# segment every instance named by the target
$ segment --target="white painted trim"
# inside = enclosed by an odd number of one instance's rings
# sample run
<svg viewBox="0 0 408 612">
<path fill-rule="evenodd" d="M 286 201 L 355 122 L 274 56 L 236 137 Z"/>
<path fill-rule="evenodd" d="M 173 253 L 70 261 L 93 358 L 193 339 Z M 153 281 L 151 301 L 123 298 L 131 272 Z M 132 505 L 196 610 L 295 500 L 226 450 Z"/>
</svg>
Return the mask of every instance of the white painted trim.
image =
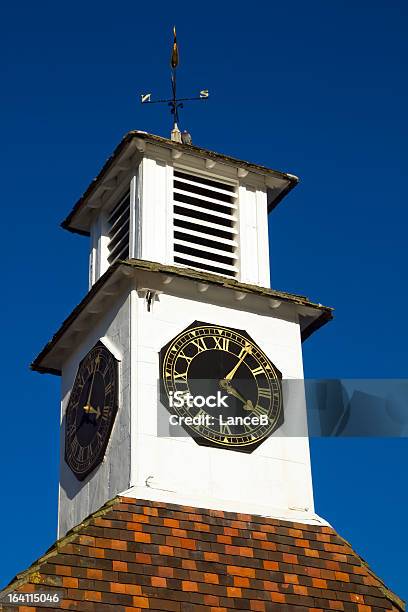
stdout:
<svg viewBox="0 0 408 612">
<path fill-rule="evenodd" d="M 138 200 L 138 185 L 137 170 L 133 175 L 130 181 L 130 217 L 129 226 L 129 254 L 130 258 L 137 258 L 139 231 L 138 223 L 139 219 Z"/>
<path fill-rule="evenodd" d="M 112 353 L 116 360 L 120 362 L 123 361 L 123 355 L 119 348 L 116 345 L 109 337 L 105 336 L 101 338 L 100 339 L 100 340 L 111 353 Z"/>
<path fill-rule="evenodd" d="M 233 266 L 229 264 L 221 263 L 202 257 L 194 256 L 190 254 L 186 254 L 182 253 L 174 252 L 174 256 L 179 258 L 193 262 L 200 263 L 209 267 L 217 268 L 225 270 L 230 270 L 234 272 L 238 272 L 238 266 Z M 206 250 L 209 251 L 209 249 Z"/>
<path fill-rule="evenodd" d="M 224 250 L 214 248 L 206 246 L 204 251 L 207 253 L 217 254 L 221 255 L 225 257 L 229 257 L 232 259 L 238 259 L 237 255 L 233 252 L 230 253 Z M 175 238 L 173 243 L 189 247 L 198 248 L 197 244 L 192 241 L 186 241 L 181 239 Z M 186 255 L 187 258 L 190 257 Z M 212 239 L 212 235 L 211 237 L 210 239 Z"/>
<path fill-rule="evenodd" d="M 89 291 L 92 287 L 94 283 L 95 258 L 95 250 L 92 245 L 92 241 L 91 239 L 90 244 L 91 244 L 89 252 L 88 261 L 89 268 L 88 279 L 88 289 Z"/>
<path fill-rule="evenodd" d="M 60 438 L 59 453 L 60 461 L 59 470 L 61 470 L 61 464 L 64 460 L 65 450 L 65 443 L 64 439 L 65 435 L 65 428 L 63 428 L 64 406 L 65 400 L 63 394 L 61 394 L 60 409 L 60 423 L 59 434 Z M 58 500 L 57 504 L 58 508 L 57 510 L 58 514 L 57 529 L 57 540 L 64 535 L 61 533 L 59 516 L 61 516 L 61 509 L 63 505 L 61 486 L 61 482 L 59 482 L 58 489 Z M 70 393 L 69 391 L 68 396 L 69 398 Z"/>
<path fill-rule="evenodd" d="M 97 249 L 98 243 L 97 239 L 98 235 L 98 218 L 94 214 L 94 218 L 91 225 L 90 230 L 89 253 L 89 288 L 90 290 L 97 278 Z"/>
<path fill-rule="evenodd" d="M 238 182 L 236 178 L 236 170 L 234 167 L 223 164 L 217 164 L 217 168 L 216 171 L 208 171 L 205 167 L 205 159 L 196 157 L 195 160 L 193 156 L 186 156 L 184 159 L 185 163 L 178 163 L 174 164 L 174 170 L 186 171 L 189 173 L 200 175 L 204 178 L 213 179 L 217 181 L 237 187 L 238 186 Z M 201 167 L 197 167 L 197 163 L 193 163 L 198 160 L 203 163 Z"/>
<path fill-rule="evenodd" d="M 211 204 L 216 204 L 225 207 L 225 208 L 236 209 L 236 204 L 234 203 L 226 202 L 223 200 L 202 195 L 197 195 L 195 192 L 187 191 L 177 187 L 174 187 L 173 192 L 176 193 L 198 199 L 204 202 L 208 202 Z M 198 182 L 193 184 L 190 180 L 189 183 L 201 188 L 206 188 L 205 186 Z M 185 182 L 184 179 L 180 179 L 179 182 Z M 207 187 L 209 191 L 213 189 L 211 187 Z M 235 195 L 232 197 L 236 197 Z"/>
<path fill-rule="evenodd" d="M 130 467 L 129 486 L 133 486 L 137 482 L 138 476 L 138 447 L 136 438 L 138 430 L 138 413 L 140 389 L 138 378 L 138 370 L 139 349 L 138 336 L 139 300 L 137 290 L 137 280 L 132 278 L 129 296 L 129 345 L 130 349 L 129 360 L 129 378 L 130 390 L 129 397 L 130 441 Z"/>
<path fill-rule="evenodd" d="M 264 517 L 268 517 L 276 519 L 324 526 L 331 526 L 327 521 L 315 513 L 305 510 L 288 508 L 286 511 L 281 508 L 273 508 L 253 503 L 249 500 L 245 502 L 232 501 L 213 498 L 210 500 L 204 496 L 187 495 L 179 491 L 172 491 L 160 488 L 159 483 L 155 483 L 154 479 L 147 479 L 146 486 L 132 486 L 127 490 L 124 491 L 119 495 L 141 500 L 148 500 L 215 510 L 221 510 L 227 512 L 251 514 Z"/>
<path fill-rule="evenodd" d="M 184 203 L 186 202 L 177 201 L 175 198 L 173 204 L 180 207 L 185 209 L 190 210 L 197 212 L 202 212 L 215 218 L 219 218 L 229 220 L 232 218 L 235 213 L 229 214 L 224 213 L 216 212 L 209 207 L 202 207 L 198 205 L 194 204 Z M 192 195 L 187 192 L 182 192 L 190 196 Z M 180 193 L 180 190 L 174 190 L 175 192 Z M 203 199 L 203 196 L 199 196 L 200 199 Z M 235 205 L 230 208 L 236 208 Z M 229 231 L 227 229 L 223 231 Z"/>
<path fill-rule="evenodd" d="M 271 287 L 270 276 L 269 247 L 268 222 L 267 201 L 266 192 L 258 189 L 256 192 L 256 219 L 257 241 L 258 276 L 258 284 L 264 287 Z"/>
<path fill-rule="evenodd" d="M 226 232 L 234 234 L 238 234 L 238 231 L 233 227 L 231 228 L 211 222 L 200 220 L 199 223 L 202 226 L 212 228 Z M 184 215 L 176 213 L 173 215 L 175 219 L 179 219 L 185 221 L 191 222 L 192 221 L 191 217 Z"/>
<path fill-rule="evenodd" d="M 129 186 L 132 175 L 131 171 L 127 169 L 127 171 L 121 174 L 120 178 L 117 182 L 117 185 L 114 190 L 109 191 L 105 191 L 103 198 L 103 204 L 100 210 L 104 212 L 109 216 L 113 209 L 116 205 L 125 195 L 129 190 Z"/>
<path fill-rule="evenodd" d="M 179 227 L 176 231 L 187 234 L 190 236 L 195 236 L 203 238 L 208 240 L 208 234 L 203 232 L 183 228 Z M 223 244 L 235 247 L 239 246 L 237 240 L 233 240 L 217 237 L 219 236 L 212 235 L 211 240 L 220 244 Z"/>
<path fill-rule="evenodd" d="M 235 201 L 237 205 L 237 209 L 235 215 L 235 223 L 233 228 L 236 235 L 236 241 L 237 245 L 235 249 L 235 252 L 237 256 L 237 264 L 238 270 L 236 275 L 236 279 L 241 282 L 242 278 L 242 236 L 241 225 L 242 221 L 241 202 L 241 186 L 238 184 L 236 188 L 237 198 Z"/>
<path fill-rule="evenodd" d="M 165 228 L 166 238 L 165 259 L 170 264 L 174 264 L 173 248 L 174 226 L 174 215 L 173 192 L 174 169 L 172 165 L 168 164 L 166 166 L 166 186 L 165 209 L 165 221 L 166 219 Z"/>
<path fill-rule="evenodd" d="M 137 213 L 137 217 L 135 219 L 137 234 L 135 237 L 136 239 L 136 246 L 135 257 L 140 258 L 142 254 L 143 250 L 143 230 L 142 232 L 143 224 L 143 192 L 144 174 L 143 169 L 144 167 L 143 160 L 141 160 L 138 166 L 137 175 L 137 183 L 135 193 L 135 212 Z"/>
<path fill-rule="evenodd" d="M 193 186 L 197 186 L 201 187 L 205 189 L 207 188 L 213 192 L 219 193 L 235 199 L 238 197 L 236 192 L 229 191 L 219 188 L 212 186 L 207 186 L 199 181 L 193 181 L 183 178 L 175 177 L 175 180 L 179 180 L 179 181 Z M 223 202 L 225 206 L 234 206 L 231 204 L 229 204 L 221 200 L 217 201 Z M 199 173 L 194 172 L 194 176 L 199 177 Z M 187 192 L 189 196 L 192 192 Z M 179 168 L 175 168 L 176 172 Z M 187 173 L 191 175 L 191 172 Z M 235 186 L 236 185 L 230 185 Z"/>
<path fill-rule="evenodd" d="M 105 209 L 100 213 L 100 226 L 99 249 L 99 277 L 102 276 L 109 266 L 108 258 L 109 256 L 109 251 L 108 247 L 109 241 L 109 236 L 108 215 Z"/>
</svg>

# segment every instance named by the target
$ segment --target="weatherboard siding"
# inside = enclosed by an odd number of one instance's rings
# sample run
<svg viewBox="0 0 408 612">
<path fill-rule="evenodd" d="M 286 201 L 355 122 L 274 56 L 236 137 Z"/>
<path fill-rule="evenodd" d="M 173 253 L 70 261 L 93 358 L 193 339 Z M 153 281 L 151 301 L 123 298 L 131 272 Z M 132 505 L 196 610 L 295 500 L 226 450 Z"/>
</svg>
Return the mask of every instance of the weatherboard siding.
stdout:
<svg viewBox="0 0 408 612">
<path fill-rule="evenodd" d="M 62 535 L 113 496 L 129 490 L 129 495 L 222 509 L 232 509 L 308 521 L 315 521 L 303 384 L 295 395 L 284 390 L 285 422 L 279 433 L 294 432 L 296 423 L 301 424 L 304 434 L 296 437 L 276 435 L 266 441 L 251 454 L 247 454 L 198 446 L 190 437 L 172 438 L 157 435 L 157 407 L 159 367 L 158 352 L 167 342 L 195 320 L 246 330 L 279 369 L 286 379 L 301 380 L 303 376 L 300 329 L 294 305 L 286 304 L 272 317 L 270 308 L 263 314 L 251 312 L 231 294 L 224 295 L 216 305 L 192 283 L 180 294 L 172 294 L 171 284 L 158 296 L 149 312 L 141 282 L 132 277 L 106 309 L 106 313 L 89 329 L 78 334 L 78 343 L 62 368 L 61 472 L 58 534 Z M 83 482 L 78 482 L 64 462 L 64 413 L 79 362 L 101 337 L 120 357 L 120 405 L 105 458 L 100 466 Z"/>
</svg>

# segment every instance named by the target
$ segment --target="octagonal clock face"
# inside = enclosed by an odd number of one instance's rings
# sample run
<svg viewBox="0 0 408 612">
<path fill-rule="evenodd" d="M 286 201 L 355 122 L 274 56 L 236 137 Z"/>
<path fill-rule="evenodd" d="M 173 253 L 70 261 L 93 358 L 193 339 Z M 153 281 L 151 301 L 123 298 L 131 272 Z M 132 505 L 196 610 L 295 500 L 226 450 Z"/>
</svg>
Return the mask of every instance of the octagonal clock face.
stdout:
<svg viewBox="0 0 408 612">
<path fill-rule="evenodd" d="M 160 399 L 171 415 L 176 416 L 176 424 L 182 425 L 198 444 L 251 453 L 284 422 L 283 411 L 281 373 L 246 331 L 197 321 L 188 327 L 160 350 Z"/>
<path fill-rule="evenodd" d="M 98 342 L 85 357 L 79 365 L 67 408 L 65 418 L 65 460 L 77 478 L 81 481 L 100 464 L 103 459 L 115 419 L 117 411 L 118 379 L 118 362 L 102 342 Z"/>
</svg>

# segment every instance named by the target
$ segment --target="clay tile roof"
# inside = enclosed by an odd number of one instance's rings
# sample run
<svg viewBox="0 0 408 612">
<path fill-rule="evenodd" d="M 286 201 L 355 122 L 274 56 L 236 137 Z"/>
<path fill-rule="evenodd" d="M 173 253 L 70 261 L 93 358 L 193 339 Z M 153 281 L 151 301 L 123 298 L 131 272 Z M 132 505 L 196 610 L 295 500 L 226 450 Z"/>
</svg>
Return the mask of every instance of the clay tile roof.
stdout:
<svg viewBox="0 0 408 612">
<path fill-rule="evenodd" d="M 69 609 L 90 612 L 128 612 L 145 609 L 187 612 L 220 612 L 231 610 L 293 612 L 335 610 L 366 612 L 386 610 L 404 611 L 404 603 L 389 590 L 342 538 L 330 527 L 296 523 L 251 515 L 218 511 L 119 497 L 111 501 L 71 531 L 26 571 L 16 576 L 3 593 L 14 592 L 59 592 L 63 602 L 53 609 Z M 19 606 L 11 609 L 22 612 L 36 608 Z"/>
</svg>

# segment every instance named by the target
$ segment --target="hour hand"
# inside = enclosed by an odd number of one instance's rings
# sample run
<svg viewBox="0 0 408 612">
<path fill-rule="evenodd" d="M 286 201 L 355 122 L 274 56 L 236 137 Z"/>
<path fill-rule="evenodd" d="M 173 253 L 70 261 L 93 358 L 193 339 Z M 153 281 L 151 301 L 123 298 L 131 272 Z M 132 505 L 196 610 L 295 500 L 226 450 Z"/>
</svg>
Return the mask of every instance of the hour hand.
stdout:
<svg viewBox="0 0 408 612">
<path fill-rule="evenodd" d="M 220 387 L 224 390 L 230 395 L 236 398 L 241 401 L 244 405 L 244 409 L 251 411 L 253 410 L 253 405 L 252 401 L 244 398 L 241 393 L 234 388 L 231 384 L 229 380 L 225 379 L 221 379 L 219 382 Z"/>
<path fill-rule="evenodd" d="M 97 414 L 96 419 L 100 419 L 99 418 L 101 414 L 100 408 L 98 406 L 96 409 L 91 406 L 90 404 L 86 404 L 83 408 L 84 411 L 88 414 Z"/>
</svg>

